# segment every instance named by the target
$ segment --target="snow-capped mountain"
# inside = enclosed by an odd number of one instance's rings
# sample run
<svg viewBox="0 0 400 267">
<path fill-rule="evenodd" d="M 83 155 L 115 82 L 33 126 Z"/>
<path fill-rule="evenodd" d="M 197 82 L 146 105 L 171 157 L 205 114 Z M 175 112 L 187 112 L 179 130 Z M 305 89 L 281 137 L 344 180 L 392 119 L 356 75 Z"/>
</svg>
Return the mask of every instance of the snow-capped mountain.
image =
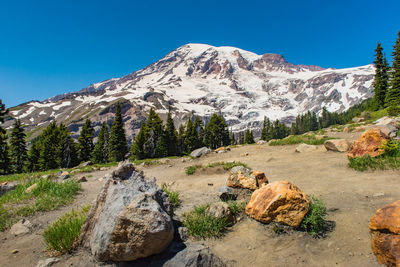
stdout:
<svg viewBox="0 0 400 267">
<path fill-rule="evenodd" d="M 317 66 L 295 65 L 287 62 L 280 54 L 267 54 L 259 55 L 233 47 L 217 47 L 201 44 L 187 44 L 173 51 L 158 61 L 140 70 L 120 78 L 116 78 L 93 84 L 77 92 L 56 96 L 40 102 L 34 101 L 23 104 L 11 109 L 11 115 L 22 120 L 29 130 L 37 128 L 37 132 L 54 119 L 69 126 L 72 132 L 77 132 L 87 117 L 96 123 L 97 129 L 103 121 L 112 122 L 115 102 L 122 101 L 122 109 L 127 133 L 130 138 L 134 131 L 138 129 L 152 106 L 164 119 L 170 106 L 176 123 L 183 123 L 189 116 L 196 115 L 206 119 L 215 112 L 222 113 L 228 123 L 234 131 L 241 131 L 248 127 L 259 127 L 265 115 L 273 120 L 280 119 L 290 123 L 296 116 L 309 110 L 319 112 L 324 106 L 330 111 L 343 111 L 373 95 L 372 85 L 375 67 L 371 65 L 344 69 L 326 69 Z M 4 126 L 9 127 L 13 121 L 7 121 Z"/>
</svg>

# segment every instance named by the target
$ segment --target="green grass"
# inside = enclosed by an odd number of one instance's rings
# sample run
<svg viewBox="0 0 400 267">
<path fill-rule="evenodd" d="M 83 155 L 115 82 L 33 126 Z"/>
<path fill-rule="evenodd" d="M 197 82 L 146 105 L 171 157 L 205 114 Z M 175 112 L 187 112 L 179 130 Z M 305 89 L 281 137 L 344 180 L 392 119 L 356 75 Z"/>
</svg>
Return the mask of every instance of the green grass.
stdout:
<svg viewBox="0 0 400 267">
<path fill-rule="evenodd" d="M 164 183 L 162 186 L 163 191 L 167 194 L 170 199 L 170 200 L 174 207 L 178 207 L 180 205 L 181 201 L 179 195 L 180 195 L 178 191 L 175 191 L 170 188 L 171 186 Z"/>
<path fill-rule="evenodd" d="M 230 200 L 225 202 L 229 205 L 229 208 L 233 215 L 237 215 L 244 211 L 247 204 L 246 202 L 241 202 L 239 203 L 235 201 Z"/>
<path fill-rule="evenodd" d="M 283 139 L 272 141 L 268 144 L 271 146 L 275 146 L 288 145 L 303 143 L 311 145 L 322 145 L 326 140 L 335 139 L 330 137 L 324 138 L 319 140 L 315 138 L 315 135 L 295 135 L 293 136 L 287 137 Z"/>
<path fill-rule="evenodd" d="M 234 167 L 237 166 L 242 166 L 246 168 L 248 168 L 248 165 L 244 163 L 240 162 L 228 162 L 230 163 L 224 162 L 212 162 L 214 163 L 210 163 L 204 166 L 202 165 L 194 165 L 188 166 L 185 170 L 185 171 L 187 175 L 191 175 L 195 173 L 198 169 L 202 169 L 204 170 L 208 168 L 212 168 L 220 166 L 223 167 L 224 170 L 229 170 Z"/>
<path fill-rule="evenodd" d="M 59 252 L 63 254 L 66 253 L 71 253 L 72 249 L 80 234 L 81 228 L 87 216 L 90 206 L 85 206 L 79 211 L 72 210 L 72 211 L 65 214 L 56 221 L 49 226 L 43 233 L 43 237 L 49 250 L 54 250 Z"/>
<path fill-rule="evenodd" d="M 228 225 L 227 226 L 226 218 L 217 218 L 207 213 L 206 210 L 209 206 L 209 204 L 205 204 L 207 205 L 203 205 L 195 207 L 193 211 L 183 214 L 184 222 L 183 220 L 183 225 L 188 228 L 189 235 L 195 238 L 200 239 L 213 238 L 217 238 L 222 236 L 226 230 Z"/>
<path fill-rule="evenodd" d="M 306 232 L 314 237 L 322 236 L 324 232 L 326 227 L 326 223 L 325 219 L 324 219 L 327 214 L 326 207 L 323 201 L 313 196 L 309 196 L 311 200 L 309 211 L 303 219 L 300 228 L 306 231 Z"/>
<path fill-rule="evenodd" d="M 80 191 L 80 185 L 77 181 L 73 180 L 66 181 L 62 183 L 56 182 L 49 179 L 32 179 L 25 183 L 17 185 L 15 189 L 5 194 L 0 197 L 0 232 L 6 229 L 21 218 L 32 215 L 40 211 L 47 211 L 56 209 L 61 206 L 68 204 L 72 201 L 74 196 Z M 36 182 L 39 185 L 30 193 L 26 193 L 25 190 Z"/>
<path fill-rule="evenodd" d="M 17 174 L 12 174 L 8 175 L 0 176 L 0 183 L 4 182 L 19 181 L 25 182 L 32 179 L 36 179 L 39 178 L 44 175 L 55 176 L 62 169 L 52 169 L 52 170 L 33 172 L 29 172 Z M 97 169 L 102 167 L 106 167 L 117 166 L 119 162 L 109 162 L 111 163 L 97 164 L 96 164 L 84 167 L 77 167 L 65 169 L 67 171 L 73 174 L 75 174 L 85 172 L 91 172 Z"/>
</svg>

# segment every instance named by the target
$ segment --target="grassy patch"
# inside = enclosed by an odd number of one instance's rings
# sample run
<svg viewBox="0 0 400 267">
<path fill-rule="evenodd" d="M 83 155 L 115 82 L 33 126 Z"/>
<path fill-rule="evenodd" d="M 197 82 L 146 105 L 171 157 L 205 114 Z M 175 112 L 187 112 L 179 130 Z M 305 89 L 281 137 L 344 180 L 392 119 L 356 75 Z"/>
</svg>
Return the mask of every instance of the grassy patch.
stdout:
<svg viewBox="0 0 400 267">
<path fill-rule="evenodd" d="M 229 170 L 234 167 L 237 166 L 242 166 L 246 168 L 248 168 L 248 165 L 244 163 L 240 162 L 228 162 L 230 163 L 224 162 L 212 162 L 214 163 L 210 163 L 204 166 L 202 165 L 196 165 L 188 166 L 185 170 L 185 171 L 187 175 L 191 175 L 195 173 L 198 169 L 203 169 L 211 168 L 215 167 L 222 166 L 224 170 Z"/>
<path fill-rule="evenodd" d="M 235 201 L 230 200 L 225 202 L 229 205 L 229 208 L 233 215 L 235 215 L 235 216 L 240 213 L 244 211 L 247 204 L 246 202 L 241 202 L 239 203 Z"/>
<path fill-rule="evenodd" d="M 304 230 L 311 235 L 315 237 L 322 236 L 326 228 L 326 223 L 325 219 L 324 219 L 327 214 L 326 207 L 322 200 L 315 197 L 311 196 L 311 200 L 310 207 L 308 212 L 302 221 L 300 228 Z"/>
<path fill-rule="evenodd" d="M 76 242 L 80 234 L 81 228 L 87 216 L 90 206 L 85 206 L 79 211 L 72 210 L 71 212 L 65 214 L 56 221 L 49 226 L 43 233 L 43 237 L 47 245 L 48 249 L 57 251 L 61 253 L 70 253 L 73 248 L 74 242 Z"/>
<path fill-rule="evenodd" d="M 73 199 L 74 195 L 78 193 L 80 189 L 80 184 L 74 180 L 70 180 L 63 183 L 59 183 L 48 179 L 33 179 L 23 184 L 17 185 L 15 189 L 7 193 L 0 197 L 0 232 L 6 229 L 21 218 L 32 215 L 39 211 L 46 211 L 53 210 L 63 205 L 69 204 Z M 34 184 L 38 186 L 29 193 L 25 192 L 27 188 Z"/>
<path fill-rule="evenodd" d="M 311 145 L 322 145 L 326 140 L 335 139 L 330 137 L 329 137 L 321 139 L 317 139 L 314 135 L 293 135 L 295 136 L 290 136 L 283 139 L 272 141 L 268 144 L 271 146 L 289 145 L 294 144 L 305 143 Z"/>
<path fill-rule="evenodd" d="M 159 160 L 157 159 L 143 159 L 141 160 L 132 160 L 132 163 L 136 165 L 142 165 L 147 166 L 159 164 Z"/>
<path fill-rule="evenodd" d="M 174 207 L 178 207 L 179 206 L 181 202 L 179 196 L 179 192 L 171 189 L 171 185 L 168 185 L 164 183 L 163 182 L 162 187 L 163 191 L 167 194 L 170 199 L 170 200 Z"/>
<path fill-rule="evenodd" d="M 349 160 L 348 167 L 352 168 L 358 171 L 377 170 L 396 169 L 400 169 L 400 157 L 396 156 L 395 157 L 386 155 L 379 156 L 374 158 L 368 155 L 366 156 L 353 158 L 349 158 Z"/>
<path fill-rule="evenodd" d="M 209 206 L 209 204 L 205 204 L 207 205 L 203 205 L 195 207 L 193 211 L 183 214 L 184 222 L 183 220 L 183 225 L 188 228 L 189 234 L 190 235 L 196 238 L 202 239 L 209 238 L 216 238 L 222 236 L 226 230 L 227 226 L 226 218 L 217 218 L 207 213 L 206 210 Z"/>
</svg>

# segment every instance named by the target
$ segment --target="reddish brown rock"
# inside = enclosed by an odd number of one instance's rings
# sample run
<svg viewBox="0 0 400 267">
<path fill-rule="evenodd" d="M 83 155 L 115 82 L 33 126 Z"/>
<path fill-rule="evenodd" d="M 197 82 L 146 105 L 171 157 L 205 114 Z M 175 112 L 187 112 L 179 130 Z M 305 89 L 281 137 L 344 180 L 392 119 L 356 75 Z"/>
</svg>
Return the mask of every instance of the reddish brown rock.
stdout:
<svg viewBox="0 0 400 267">
<path fill-rule="evenodd" d="M 310 201 L 308 197 L 295 185 L 287 181 L 278 181 L 264 186 L 257 190 L 252 194 L 250 202 L 246 205 L 246 214 L 259 221 L 264 223 L 268 223 L 272 221 L 286 224 L 294 227 L 298 227 L 309 209 Z"/>
<path fill-rule="evenodd" d="M 384 141 L 388 139 L 388 138 L 383 132 L 376 128 L 371 128 L 362 134 L 360 138 L 351 145 L 350 150 L 347 155 L 352 158 L 357 157 L 361 157 L 366 155 L 370 155 L 371 157 L 375 157 L 380 155 L 384 153 L 384 151 L 381 147 Z"/>
<path fill-rule="evenodd" d="M 371 247 L 379 262 L 388 266 L 400 266 L 400 200 L 399 200 L 376 211 L 375 215 L 371 218 L 370 222 L 371 238 Z"/>
</svg>

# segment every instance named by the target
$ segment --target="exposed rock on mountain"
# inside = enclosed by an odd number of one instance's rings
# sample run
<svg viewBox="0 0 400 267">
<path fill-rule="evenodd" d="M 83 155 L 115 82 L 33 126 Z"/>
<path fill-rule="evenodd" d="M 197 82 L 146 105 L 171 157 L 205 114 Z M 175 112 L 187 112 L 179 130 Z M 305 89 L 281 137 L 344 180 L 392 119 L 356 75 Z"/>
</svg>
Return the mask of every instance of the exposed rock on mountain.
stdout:
<svg viewBox="0 0 400 267">
<path fill-rule="evenodd" d="M 261 125 L 264 115 L 274 120 L 278 118 L 290 123 L 298 114 L 311 110 L 318 112 L 325 106 L 330 111 L 343 111 L 373 94 L 372 85 L 374 70 L 373 65 L 344 69 L 326 69 L 317 66 L 295 65 L 286 61 L 281 55 L 275 54 L 259 55 L 233 47 L 217 47 L 201 44 L 187 44 L 173 51 L 158 61 L 140 70 L 120 78 L 107 80 L 90 86 L 74 93 L 69 93 L 53 97 L 41 102 L 33 101 L 12 108 L 11 114 L 14 118 L 18 118 L 31 129 L 44 127 L 52 120 L 63 122 L 74 132 L 78 132 L 84 121 L 88 117 L 95 122 L 95 130 L 99 130 L 101 122 L 105 121 L 111 124 L 114 110 L 113 104 L 117 101 L 122 101 L 122 112 L 126 127 L 127 135 L 130 139 L 133 132 L 137 130 L 152 106 L 164 119 L 170 106 L 174 114 L 176 123 L 185 120 L 188 116 L 197 115 L 207 119 L 213 112 L 221 112 L 234 131 L 240 131 L 248 127 L 255 127 Z M 4 126 L 10 127 L 13 121 L 7 121 Z"/>
</svg>

